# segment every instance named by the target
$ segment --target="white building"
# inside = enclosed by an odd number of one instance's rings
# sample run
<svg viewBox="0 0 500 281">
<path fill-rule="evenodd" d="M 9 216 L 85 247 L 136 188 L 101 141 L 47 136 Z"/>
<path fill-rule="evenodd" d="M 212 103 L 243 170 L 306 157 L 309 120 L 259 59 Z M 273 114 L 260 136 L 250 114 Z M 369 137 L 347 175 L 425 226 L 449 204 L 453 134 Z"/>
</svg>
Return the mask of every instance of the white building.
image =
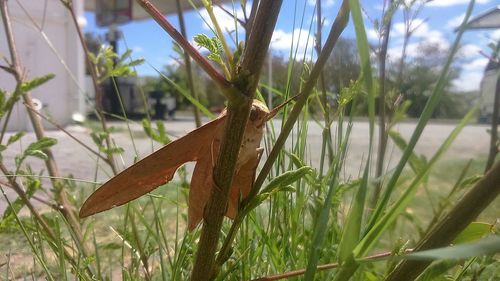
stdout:
<svg viewBox="0 0 500 281">
<path fill-rule="evenodd" d="M 88 96 L 93 96 L 93 90 L 90 83 L 86 82 L 84 54 L 74 25 L 69 11 L 61 4 L 61 0 L 12 0 L 7 2 L 11 17 L 13 30 L 20 61 L 26 72 L 28 80 L 51 73 L 55 74 L 55 78 L 38 88 L 32 91 L 32 96 L 41 102 L 43 112 L 59 124 L 63 126 L 69 124 L 74 116 L 85 116 L 88 110 L 85 101 Z M 109 2 L 120 7 L 129 3 L 133 4 L 129 15 L 135 20 L 149 18 L 148 14 L 133 0 L 72 0 L 81 28 L 85 26 L 84 10 L 95 11 L 97 1 L 101 4 Z M 18 103 L 12 113 L 8 128 L 9 131 L 32 130 L 28 116 L 22 103 Z M 10 55 L 2 21 L 0 21 L 0 64 L 5 66 L 4 57 L 10 62 Z M 12 93 L 16 83 L 13 76 L 4 71 L 0 70 L 0 88 Z M 175 0 L 152 0 L 156 7 L 164 14 L 176 12 L 176 5 Z M 182 9 L 191 9 L 189 1 L 181 0 Z M 191 1 L 198 5 L 201 1 Z M 51 124 L 45 124 L 49 129 Z M 225 2 L 221 0 L 212 2 Z"/>
<path fill-rule="evenodd" d="M 51 73 L 55 74 L 55 78 L 31 92 L 32 96 L 41 102 L 44 111 L 60 124 L 65 125 L 69 123 L 73 114 L 83 110 L 83 99 L 85 95 L 84 82 L 84 56 L 75 27 L 68 11 L 59 0 L 34 1 L 29 0 L 6 1 L 12 21 L 13 33 L 20 61 L 26 72 L 28 80 Z M 8 128 L 10 131 L 31 130 L 31 125 L 26 110 L 22 103 L 18 103 L 12 113 Z M 16 84 L 13 76 L 4 71 L 0 71 L 0 88 L 12 92 Z M 10 54 L 7 43 L 3 23 L 0 22 L 0 57 L 5 57 L 10 62 Z M 83 0 L 73 0 L 80 23 L 84 23 L 83 12 Z M 0 64 L 6 65 L 2 58 Z"/>
</svg>

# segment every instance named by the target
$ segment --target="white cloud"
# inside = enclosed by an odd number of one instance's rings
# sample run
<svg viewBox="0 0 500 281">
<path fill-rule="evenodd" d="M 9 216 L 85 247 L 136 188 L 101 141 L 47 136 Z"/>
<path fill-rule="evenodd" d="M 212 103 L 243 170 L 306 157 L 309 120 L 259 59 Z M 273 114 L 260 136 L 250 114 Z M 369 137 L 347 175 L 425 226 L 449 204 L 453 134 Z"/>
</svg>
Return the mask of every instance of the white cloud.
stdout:
<svg viewBox="0 0 500 281">
<path fill-rule="evenodd" d="M 428 45 L 432 45 L 436 46 L 439 50 L 446 51 L 450 45 L 448 41 L 443 37 L 430 37 L 426 38 L 422 38 L 420 41 L 410 43 L 407 45 L 406 52 L 406 57 L 411 58 L 417 57 L 420 53 L 423 46 Z M 401 57 L 403 45 L 398 45 L 388 49 L 388 55 L 390 59 L 398 59 Z"/>
<path fill-rule="evenodd" d="M 454 17 L 447 22 L 446 27 L 453 29 L 456 28 L 461 25 L 465 17 L 465 13 L 463 13 L 459 15 L 455 17 Z"/>
<path fill-rule="evenodd" d="M 462 65 L 462 71 L 459 77 L 452 82 L 454 89 L 460 91 L 474 91 L 479 89 L 481 80 L 483 76 L 484 69 L 488 62 L 488 58 L 480 57 Z"/>
<path fill-rule="evenodd" d="M 413 30 L 412 37 L 417 38 L 443 38 L 443 33 L 437 30 L 431 29 L 427 22 L 420 18 L 417 18 L 411 22 L 410 30 Z M 395 37 L 403 37 L 406 32 L 406 26 L 404 22 L 398 22 L 393 25 L 392 36 Z"/>
<path fill-rule="evenodd" d="M 235 20 L 237 20 L 219 7 L 214 7 L 214 13 L 218 23 L 221 28 L 223 32 L 231 32 L 235 30 Z M 206 9 L 200 10 L 200 14 L 205 20 L 203 23 L 203 27 L 206 31 L 211 29 L 208 24 L 212 25 L 210 18 Z M 243 20 L 244 16 L 242 8 L 238 6 L 235 10 L 237 18 Z M 233 12 L 233 8 L 230 6 L 223 6 L 226 11 Z M 238 32 L 242 32 L 245 30 L 236 22 L 238 26 Z"/>
<path fill-rule="evenodd" d="M 487 59 L 488 58 L 480 57 L 462 65 L 462 70 L 465 72 L 484 71 L 485 68 L 488 63 L 489 60 Z"/>
<path fill-rule="evenodd" d="M 335 1 L 333 0 L 323 0 L 321 4 L 322 4 L 322 8 L 327 8 L 332 7 L 335 3 Z M 316 0 L 307 0 L 307 3 L 311 6 L 315 6 L 316 4 Z"/>
<path fill-rule="evenodd" d="M 481 80 L 483 76 L 483 75 L 482 71 L 476 71 L 472 72 L 462 72 L 459 78 L 455 79 L 452 83 L 454 90 L 463 92 L 480 90 L 479 89 Z"/>
<path fill-rule="evenodd" d="M 306 48 L 310 50 L 313 46 L 314 40 L 314 34 L 309 34 L 308 30 L 302 29 L 296 29 L 292 32 L 287 32 L 281 29 L 279 29 L 274 31 L 271 41 L 271 48 L 282 51 L 289 51 L 293 44 L 293 49 L 298 49 L 298 54 L 303 54 L 306 50 Z"/>
<path fill-rule="evenodd" d="M 432 7 L 447 7 L 456 5 L 467 4 L 471 1 L 469 0 L 435 0 L 427 3 L 426 5 Z M 490 0 L 476 0 L 476 4 L 485 4 L 490 2 Z"/>
<path fill-rule="evenodd" d="M 367 36 L 369 40 L 377 40 L 379 39 L 379 35 L 378 31 L 372 28 L 370 28 L 366 30 L 367 32 Z"/>
<path fill-rule="evenodd" d="M 467 45 L 463 45 L 459 50 L 459 51 L 458 55 L 464 58 L 467 58 L 476 57 L 482 49 L 482 48 L 477 45 L 473 44 L 465 44 Z"/>
<path fill-rule="evenodd" d="M 135 53 L 140 53 L 144 51 L 143 47 L 139 46 L 134 46 L 133 48 L 132 46 L 132 51 Z"/>
</svg>

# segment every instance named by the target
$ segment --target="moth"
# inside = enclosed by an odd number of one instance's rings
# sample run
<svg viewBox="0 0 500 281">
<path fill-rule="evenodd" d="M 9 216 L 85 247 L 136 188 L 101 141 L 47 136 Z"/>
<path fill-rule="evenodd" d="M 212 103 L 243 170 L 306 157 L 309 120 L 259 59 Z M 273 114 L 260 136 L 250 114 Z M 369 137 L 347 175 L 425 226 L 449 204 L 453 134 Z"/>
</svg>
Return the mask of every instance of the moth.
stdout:
<svg viewBox="0 0 500 281">
<path fill-rule="evenodd" d="M 191 181 L 188 199 L 188 228 L 190 232 L 199 224 L 203 217 L 203 212 L 213 189 L 213 172 L 220 145 L 226 118 L 226 110 L 223 110 L 216 119 L 190 132 L 184 136 L 171 142 L 123 171 L 108 181 L 94 192 L 84 203 L 79 214 L 82 218 L 122 205 L 143 195 L 170 181 L 178 168 L 187 162 L 196 161 Z M 264 103 L 254 99 L 244 134 L 237 161 L 232 184 L 229 192 L 226 216 L 234 220 L 237 213 L 240 198 L 246 198 L 250 192 L 254 181 L 256 170 L 263 151 L 259 146 L 263 136 L 265 123 L 276 115 L 279 110 L 286 102 L 270 111 Z"/>
</svg>

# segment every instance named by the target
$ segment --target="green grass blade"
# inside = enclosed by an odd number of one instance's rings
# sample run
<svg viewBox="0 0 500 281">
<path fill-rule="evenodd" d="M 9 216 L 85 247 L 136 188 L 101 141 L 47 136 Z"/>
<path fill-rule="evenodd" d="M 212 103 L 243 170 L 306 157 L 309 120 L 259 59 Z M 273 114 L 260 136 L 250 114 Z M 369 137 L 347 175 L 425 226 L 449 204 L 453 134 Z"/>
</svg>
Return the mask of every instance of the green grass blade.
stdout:
<svg viewBox="0 0 500 281">
<path fill-rule="evenodd" d="M 488 255 L 496 254 L 500 252 L 500 235 L 495 235 L 495 236 L 484 238 L 478 241 L 459 245 L 423 251 L 417 252 L 401 257 L 402 259 L 419 260 L 441 260 L 446 259 L 459 260 L 477 256 Z"/>
<path fill-rule="evenodd" d="M 448 149 L 464 127 L 468 123 L 472 120 L 477 110 L 477 106 L 469 111 L 457 126 L 450 134 L 434 155 L 426 166 L 419 172 L 410 185 L 401 196 L 398 200 L 374 226 L 370 228 L 362 240 L 355 249 L 355 256 L 358 257 L 365 254 L 373 247 L 384 232 L 397 218 L 399 214 L 403 211 L 413 198 L 421 182 L 434 165 Z"/>
<path fill-rule="evenodd" d="M 357 0 L 349 0 L 351 11 L 352 19 L 355 27 L 357 43 L 361 63 L 362 71 L 361 77 L 364 83 L 365 90 L 368 94 L 369 133 L 369 147 L 368 154 L 361 184 L 356 194 L 348 215 L 346 221 L 346 225 L 343 232 L 339 248 L 339 261 L 345 261 L 351 255 L 352 251 L 359 241 L 365 206 L 365 202 L 368 185 L 368 181 L 373 143 L 373 139 L 375 116 L 375 94 L 373 88 L 373 81 L 370 60 L 369 46 L 359 3 Z"/>
<path fill-rule="evenodd" d="M 413 134 L 390 179 L 380 201 L 379 201 L 375 210 L 369 221 L 367 229 L 370 230 L 381 217 L 386 207 L 393 192 L 397 185 L 397 182 L 420 137 L 440 100 L 443 95 L 452 62 L 459 48 L 461 39 L 464 32 L 462 27 L 458 32 L 458 33 L 448 56 L 437 83 L 423 110 Z M 474 0 L 472 0 L 469 5 L 465 16 L 463 22 L 466 23 L 471 15 L 474 4 Z"/>
</svg>

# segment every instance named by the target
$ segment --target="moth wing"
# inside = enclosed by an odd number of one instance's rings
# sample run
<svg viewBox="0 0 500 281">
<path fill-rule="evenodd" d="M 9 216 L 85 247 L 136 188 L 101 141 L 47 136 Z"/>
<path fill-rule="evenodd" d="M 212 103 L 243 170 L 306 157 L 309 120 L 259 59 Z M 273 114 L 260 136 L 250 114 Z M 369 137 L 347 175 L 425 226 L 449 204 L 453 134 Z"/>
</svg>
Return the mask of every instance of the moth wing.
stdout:
<svg viewBox="0 0 500 281">
<path fill-rule="evenodd" d="M 241 199 L 245 199 L 251 191 L 255 179 L 256 171 L 260 158 L 258 153 L 256 153 L 255 157 L 250 158 L 247 162 L 242 165 L 238 172 L 234 176 L 229 195 L 228 202 L 228 208 L 226 216 L 234 220 L 238 210 L 238 206 L 241 193 Z"/>
<path fill-rule="evenodd" d="M 212 191 L 213 185 L 213 171 L 215 158 L 218 154 L 218 149 L 219 143 L 215 140 L 210 148 L 209 147 L 205 153 L 200 153 L 200 157 L 198 160 L 194 169 L 189 192 L 188 205 L 188 230 L 191 231 L 196 227 L 203 218 L 205 206 L 208 201 Z"/>
<path fill-rule="evenodd" d="M 190 132 L 184 136 L 172 142 L 126 169 L 111 179 L 95 191 L 85 202 L 81 208 L 79 216 L 83 218 L 124 204 L 145 194 L 166 183 L 172 179 L 177 169 L 186 162 L 198 160 L 201 151 L 205 144 L 211 144 L 219 126 L 223 124 L 225 118 L 222 116 Z"/>
</svg>

